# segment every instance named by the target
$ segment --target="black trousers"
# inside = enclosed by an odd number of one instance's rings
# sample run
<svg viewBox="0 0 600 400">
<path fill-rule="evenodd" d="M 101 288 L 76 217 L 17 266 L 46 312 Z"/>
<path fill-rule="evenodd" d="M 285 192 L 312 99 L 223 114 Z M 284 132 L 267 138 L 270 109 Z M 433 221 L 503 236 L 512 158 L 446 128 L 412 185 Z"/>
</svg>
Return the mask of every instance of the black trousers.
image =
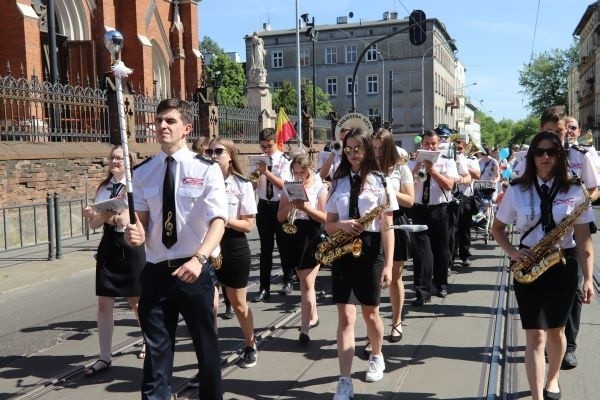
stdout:
<svg viewBox="0 0 600 400">
<path fill-rule="evenodd" d="M 292 282 L 294 271 L 287 259 L 287 236 L 282 229 L 282 224 L 277 221 L 278 202 L 269 202 L 262 199 L 258 201 L 256 223 L 260 241 L 260 290 L 264 290 L 270 293 L 270 286 L 274 246 L 276 240 L 279 251 L 283 273 L 283 283 Z"/>
<path fill-rule="evenodd" d="M 461 198 L 457 222 L 455 232 L 455 242 L 453 258 L 459 257 L 461 260 L 465 260 L 470 256 L 472 219 L 473 213 L 471 201 L 471 197 L 469 197 L 462 195 Z"/>
<path fill-rule="evenodd" d="M 458 221 L 460 209 L 460 203 L 452 198 L 448 203 L 447 207 L 448 219 L 448 245 L 450 252 L 450 256 L 448 260 L 448 267 L 452 267 L 452 257 L 457 241 L 456 235 L 458 227 Z"/>
<path fill-rule="evenodd" d="M 582 308 L 582 292 L 581 287 L 583 279 L 583 273 L 580 265 L 578 265 L 578 283 L 574 300 L 565 328 L 565 333 L 567 344 L 567 351 L 575 351 L 577 346 L 576 341 L 580 325 L 581 312 Z"/>
<path fill-rule="evenodd" d="M 428 230 L 412 234 L 413 243 L 414 285 L 417 298 L 430 298 L 432 294 L 432 283 L 438 290 L 447 289 L 448 279 L 448 269 L 450 257 L 448 221 L 448 208 L 446 204 L 431 206 L 425 206 L 416 204 L 411 210 L 413 224 L 428 225 Z"/>
<path fill-rule="evenodd" d="M 222 390 L 220 360 L 217 335 L 214 329 L 213 301 L 216 278 L 212 266 L 206 266 L 195 283 L 185 283 L 171 275 L 174 269 L 168 267 L 162 263 L 158 264 L 147 263 L 141 275 L 142 285 L 142 292 L 139 302 L 139 318 L 146 345 L 146 356 L 144 362 L 142 388 L 142 400 L 171 400 L 172 378 L 176 331 L 179 314 L 184 318 L 196 352 L 200 382 L 199 393 L 200 399 L 213 400 L 222 400 Z"/>
</svg>

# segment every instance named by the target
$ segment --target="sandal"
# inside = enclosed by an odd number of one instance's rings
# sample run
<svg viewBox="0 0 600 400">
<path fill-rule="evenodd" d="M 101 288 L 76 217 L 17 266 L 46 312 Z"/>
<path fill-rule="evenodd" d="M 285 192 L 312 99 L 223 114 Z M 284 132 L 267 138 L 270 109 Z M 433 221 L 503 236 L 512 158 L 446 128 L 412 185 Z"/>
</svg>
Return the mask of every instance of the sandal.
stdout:
<svg viewBox="0 0 600 400">
<path fill-rule="evenodd" d="M 91 377 L 96 375 L 101 372 L 105 371 L 111 367 L 111 361 L 107 361 L 100 359 L 98 359 L 90 366 L 84 369 L 84 376 L 87 377 Z"/>
<path fill-rule="evenodd" d="M 146 353 L 146 346 L 145 342 L 144 342 L 138 354 L 137 353 L 137 358 L 140 359 L 145 359 Z"/>
<path fill-rule="evenodd" d="M 393 343 L 399 342 L 402 338 L 403 334 L 402 329 L 402 324 L 401 322 L 396 325 L 392 324 L 392 329 L 390 334 L 388 340 Z"/>
</svg>

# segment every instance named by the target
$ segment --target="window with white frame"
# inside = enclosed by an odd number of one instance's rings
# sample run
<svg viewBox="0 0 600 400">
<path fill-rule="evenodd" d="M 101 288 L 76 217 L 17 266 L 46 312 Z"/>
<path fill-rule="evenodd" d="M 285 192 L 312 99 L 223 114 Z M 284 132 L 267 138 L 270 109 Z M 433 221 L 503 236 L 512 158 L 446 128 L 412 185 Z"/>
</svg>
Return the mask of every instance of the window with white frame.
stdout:
<svg viewBox="0 0 600 400">
<path fill-rule="evenodd" d="M 376 94 L 379 92 L 378 87 L 378 75 L 367 75 L 366 78 L 366 90 L 367 94 Z"/>
<path fill-rule="evenodd" d="M 352 76 L 347 76 L 346 79 L 346 93 L 347 95 L 351 95 L 352 93 Z M 358 86 L 356 81 L 354 84 L 354 93 L 357 94 L 358 94 Z"/>
<path fill-rule="evenodd" d="M 272 68 L 282 68 L 283 66 L 283 51 L 277 50 L 272 52 Z"/>
<path fill-rule="evenodd" d="M 276 81 L 272 83 L 273 92 L 277 90 L 282 88 L 283 86 L 283 82 L 281 81 Z"/>
<path fill-rule="evenodd" d="M 326 91 L 328 95 L 333 96 L 337 96 L 338 89 L 337 84 L 337 77 L 329 77 L 327 78 L 326 79 Z"/>
<path fill-rule="evenodd" d="M 355 44 L 350 44 L 345 46 L 345 62 L 348 63 L 356 63 L 357 59 L 357 45 Z"/>
<path fill-rule="evenodd" d="M 337 48 L 333 47 L 327 47 L 325 50 L 325 63 L 328 64 L 336 64 L 337 62 Z"/>
<path fill-rule="evenodd" d="M 379 107 L 370 107 L 372 108 L 368 108 L 368 115 L 369 119 L 373 119 L 375 117 L 380 116 L 380 111 Z"/>
<path fill-rule="evenodd" d="M 306 66 L 310 65 L 309 49 L 301 49 L 300 52 L 300 65 L 302 66 Z"/>
<path fill-rule="evenodd" d="M 377 59 L 377 46 L 375 45 L 371 45 L 367 51 L 366 56 L 366 61 L 370 62 L 371 61 L 376 61 Z"/>
</svg>

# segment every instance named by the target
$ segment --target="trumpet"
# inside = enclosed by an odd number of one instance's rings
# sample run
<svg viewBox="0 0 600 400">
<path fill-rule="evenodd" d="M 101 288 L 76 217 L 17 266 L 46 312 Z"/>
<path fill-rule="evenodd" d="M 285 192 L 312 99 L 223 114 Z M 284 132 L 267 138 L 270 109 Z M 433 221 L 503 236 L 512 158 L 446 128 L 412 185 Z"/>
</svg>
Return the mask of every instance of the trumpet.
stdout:
<svg viewBox="0 0 600 400">
<path fill-rule="evenodd" d="M 248 177 L 248 178 L 252 183 L 256 183 L 260 177 L 260 174 L 258 170 L 254 170 Z"/>
<path fill-rule="evenodd" d="M 288 213 L 287 220 L 287 222 L 282 225 L 282 230 L 286 233 L 292 235 L 297 233 L 297 226 L 293 225 L 296 218 L 297 212 L 297 208 L 293 205 L 291 205 L 291 207 Z"/>
<path fill-rule="evenodd" d="M 416 171 L 416 172 L 414 176 L 415 181 L 422 182 L 426 181 L 427 177 L 427 172 L 425 167 L 424 164 Z"/>
<path fill-rule="evenodd" d="M 583 146 L 589 146 L 593 145 L 594 141 L 594 139 L 592 131 L 588 129 L 586 133 L 578 138 L 578 143 Z"/>
<path fill-rule="evenodd" d="M 342 148 L 342 143 L 339 141 L 334 141 L 330 143 L 329 146 L 332 152 L 339 154 L 341 152 Z"/>
</svg>

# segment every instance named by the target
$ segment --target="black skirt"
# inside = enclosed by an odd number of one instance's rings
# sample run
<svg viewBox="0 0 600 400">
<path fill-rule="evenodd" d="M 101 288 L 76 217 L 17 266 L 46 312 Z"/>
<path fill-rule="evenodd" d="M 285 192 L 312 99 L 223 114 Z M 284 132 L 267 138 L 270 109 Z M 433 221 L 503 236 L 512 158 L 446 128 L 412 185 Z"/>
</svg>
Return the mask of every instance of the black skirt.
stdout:
<svg viewBox="0 0 600 400">
<path fill-rule="evenodd" d="M 551 267 L 533 282 L 528 284 L 521 284 L 515 280 L 514 287 L 523 329 L 551 329 L 565 326 L 574 300 L 578 283 L 577 274 L 578 265 L 575 256 L 575 249 L 568 249 L 566 257 L 566 264 L 559 263 Z"/>
<path fill-rule="evenodd" d="M 351 254 L 347 254 L 341 257 L 332 264 L 332 294 L 334 303 L 339 304 L 352 304 L 356 302 L 362 305 L 377 306 L 380 304 L 380 296 L 381 290 L 380 281 L 383 268 L 383 254 L 381 248 L 381 232 L 365 232 L 360 235 L 362 242 L 362 253 L 357 259 Z"/>
<path fill-rule="evenodd" d="M 246 287 L 248 283 L 251 265 L 251 254 L 247 239 L 246 234 L 227 227 L 220 244 L 223 261 L 221 268 L 215 271 L 218 281 L 225 286 L 238 289 Z"/>
<path fill-rule="evenodd" d="M 410 236 L 409 232 L 399 229 L 394 229 L 395 239 L 394 248 L 394 252 L 393 261 L 406 261 L 411 258 L 412 258 Z M 404 208 L 401 207 L 393 212 L 393 221 L 394 225 L 401 225 L 409 223 L 408 217 Z"/>
<path fill-rule="evenodd" d="M 290 261 L 290 266 L 299 270 L 310 269 L 314 268 L 319 264 L 314 255 L 321 240 L 321 235 L 323 231 L 321 224 L 314 220 L 310 219 L 308 220 L 295 220 L 295 225 L 298 231 L 294 234 L 285 234 L 289 244 L 288 249 L 287 256 Z"/>
<path fill-rule="evenodd" d="M 116 232 L 112 226 L 105 225 L 103 236 L 99 245 L 97 254 L 96 271 L 96 296 L 119 297 L 136 297 L 141 295 L 141 288 L 140 275 L 145 264 L 145 251 L 144 246 L 131 246 L 127 244 L 122 233 Z"/>
</svg>

